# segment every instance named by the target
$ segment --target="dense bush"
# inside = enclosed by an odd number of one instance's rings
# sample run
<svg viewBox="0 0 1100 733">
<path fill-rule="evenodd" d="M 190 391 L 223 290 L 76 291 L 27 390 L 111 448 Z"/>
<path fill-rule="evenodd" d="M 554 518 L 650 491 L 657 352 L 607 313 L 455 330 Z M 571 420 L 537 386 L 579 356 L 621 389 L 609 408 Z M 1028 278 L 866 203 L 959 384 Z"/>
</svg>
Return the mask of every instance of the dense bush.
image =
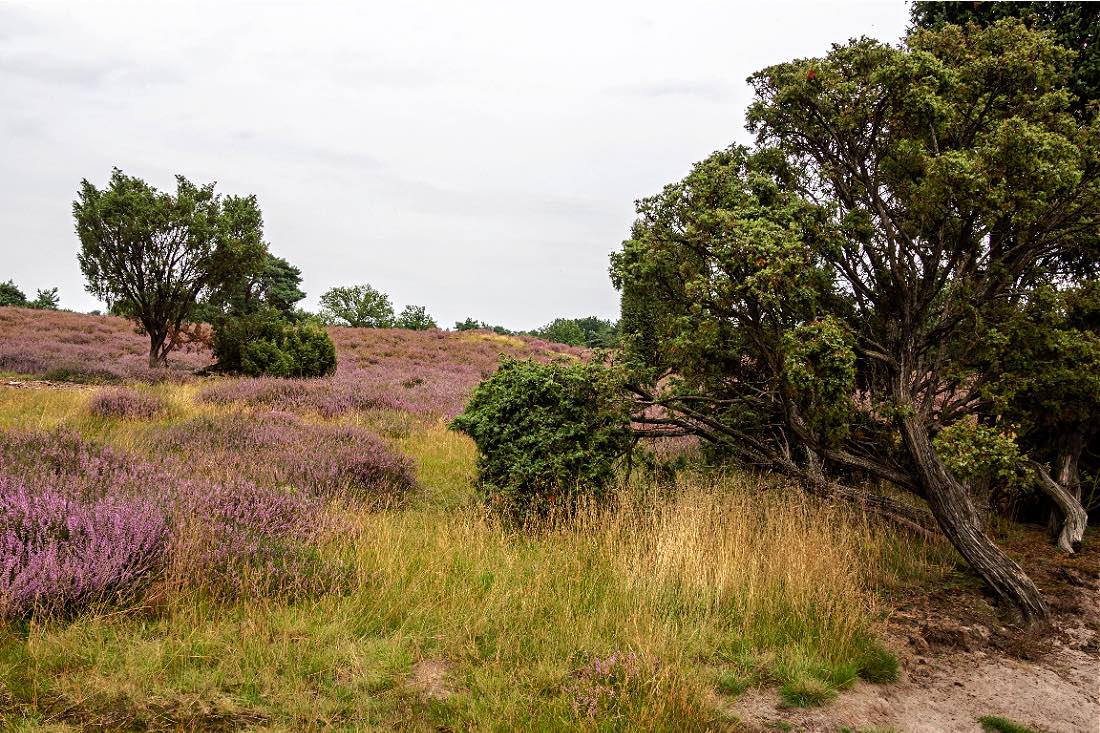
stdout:
<svg viewBox="0 0 1100 733">
<path fill-rule="evenodd" d="M 484 498 L 494 507 L 512 515 L 543 514 L 555 506 L 569 510 L 580 497 L 603 498 L 611 481 L 616 461 L 630 446 L 629 415 L 620 397 L 614 372 L 602 364 L 558 361 L 547 364 L 502 357 L 499 369 L 476 388 L 464 412 L 452 421 L 451 427 L 470 435 L 478 446 L 478 486 Z"/>
<path fill-rule="evenodd" d="M 216 327 L 213 343 L 214 353 L 218 360 L 218 370 L 243 373 L 252 376 L 269 375 L 279 377 L 318 377 L 332 374 L 336 368 L 335 346 L 325 330 L 311 323 L 291 324 L 275 310 L 268 308 L 241 316 L 222 319 Z"/>
<path fill-rule="evenodd" d="M 127 388 L 113 388 L 99 391 L 90 399 L 88 409 L 92 414 L 99 417 L 119 419 L 123 418 L 151 418 L 164 409 L 164 402 L 157 397 Z"/>
<path fill-rule="evenodd" d="M 56 613 L 74 611 L 94 601 L 115 598 L 137 589 L 164 560 L 168 528 L 164 513 L 147 501 L 114 494 L 92 499 L 64 491 L 33 485 L 0 473 L 0 617 L 22 617 L 34 611 Z"/>
</svg>

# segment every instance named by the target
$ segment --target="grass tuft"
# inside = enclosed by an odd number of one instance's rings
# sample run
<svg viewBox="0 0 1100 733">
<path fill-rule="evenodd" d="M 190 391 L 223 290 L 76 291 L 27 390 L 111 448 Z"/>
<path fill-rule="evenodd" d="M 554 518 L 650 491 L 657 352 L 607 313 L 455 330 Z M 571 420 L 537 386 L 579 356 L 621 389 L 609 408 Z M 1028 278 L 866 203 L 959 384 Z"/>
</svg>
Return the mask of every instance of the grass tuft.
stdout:
<svg viewBox="0 0 1100 733">
<path fill-rule="evenodd" d="M 991 733 L 1042 733 L 1035 729 L 1015 722 L 1004 717 L 992 715 L 980 717 L 979 721 L 984 731 Z"/>
</svg>

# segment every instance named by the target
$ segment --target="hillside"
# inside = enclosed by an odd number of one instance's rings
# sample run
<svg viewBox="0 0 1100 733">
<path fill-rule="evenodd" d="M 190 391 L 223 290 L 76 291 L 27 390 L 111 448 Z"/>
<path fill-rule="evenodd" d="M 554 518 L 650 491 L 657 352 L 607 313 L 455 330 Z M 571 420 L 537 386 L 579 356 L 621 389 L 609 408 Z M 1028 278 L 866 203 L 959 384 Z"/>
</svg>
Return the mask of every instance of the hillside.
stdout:
<svg viewBox="0 0 1100 733">
<path fill-rule="evenodd" d="M 838 729 L 977 730 L 980 715 L 998 714 L 1055 730 L 1080 730 L 1097 710 L 1095 688 L 1097 552 L 1062 559 L 1035 530 L 1008 528 L 1004 540 L 1048 588 L 1060 588 L 1055 648 L 1027 642 L 1002 621 L 949 547 L 878 526 L 849 507 L 829 506 L 773 479 L 683 471 L 673 487 L 661 475 L 638 471 L 612 508 L 520 530 L 487 515 L 474 492 L 474 445 L 445 426 L 501 353 L 546 358 L 579 350 L 495 334 L 332 329 L 340 364 L 335 376 L 317 381 L 194 376 L 210 357 L 199 351 L 173 356 L 167 378 L 144 367 L 144 341 L 121 319 L 0 307 L 0 365 L 8 374 L 0 393 L 0 502 L 8 519 L 0 539 L 19 571 L 0 573 L 6 622 L 0 634 L 0 723 L 17 730 L 703 730 Z"/>
</svg>

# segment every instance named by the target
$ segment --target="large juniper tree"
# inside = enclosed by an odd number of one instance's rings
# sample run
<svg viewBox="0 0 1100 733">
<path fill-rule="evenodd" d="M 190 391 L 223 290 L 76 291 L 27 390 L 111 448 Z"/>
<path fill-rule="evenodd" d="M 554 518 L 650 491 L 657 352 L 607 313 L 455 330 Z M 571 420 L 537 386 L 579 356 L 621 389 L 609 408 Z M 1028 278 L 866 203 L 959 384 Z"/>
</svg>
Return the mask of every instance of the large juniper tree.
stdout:
<svg viewBox="0 0 1100 733">
<path fill-rule="evenodd" d="M 164 366 L 169 352 L 178 345 L 185 323 L 192 317 L 197 299 L 202 293 L 239 280 L 260 267 L 268 251 L 262 239 L 262 218 L 254 196 L 221 196 L 214 193 L 214 183 L 199 187 L 179 175 L 175 194 L 158 191 L 144 181 L 115 169 L 106 188 L 100 189 L 84 179 L 73 207 L 76 232 L 82 245 L 78 258 L 90 293 L 107 301 L 112 311 L 133 319 L 150 338 L 149 366 Z"/>
<path fill-rule="evenodd" d="M 988 537 L 968 486 L 950 472 L 932 444 L 942 426 L 973 418 L 979 400 L 975 382 L 988 380 L 973 364 L 961 371 L 950 356 L 977 312 L 993 303 L 1020 303 L 1041 282 L 1051 281 L 1074 248 L 1097 232 L 1099 152 L 1097 123 L 1073 117 L 1065 76 L 1071 54 L 1046 35 L 1009 20 L 969 32 L 957 26 L 915 32 L 900 49 L 865 39 L 835 47 L 827 56 L 771 66 L 750 78 L 757 97 L 748 114 L 758 151 L 733 148 L 700 163 L 687 178 L 639 204 L 640 219 L 612 265 L 613 279 L 623 292 L 623 330 L 627 353 L 635 362 L 639 400 L 665 409 L 642 416 L 653 431 L 691 431 L 713 441 L 743 461 L 785 471 L 814 486 L 843 491 L 830 477 L 856 474 L 887 481 L 924 498 L 942 531 L 995 592 L 1031 620 L 1045 616 L 1048 608 L 1033 583 Z M 868 505 L 914 525 L 918 514 L 866 495 Z"/>
</svg>

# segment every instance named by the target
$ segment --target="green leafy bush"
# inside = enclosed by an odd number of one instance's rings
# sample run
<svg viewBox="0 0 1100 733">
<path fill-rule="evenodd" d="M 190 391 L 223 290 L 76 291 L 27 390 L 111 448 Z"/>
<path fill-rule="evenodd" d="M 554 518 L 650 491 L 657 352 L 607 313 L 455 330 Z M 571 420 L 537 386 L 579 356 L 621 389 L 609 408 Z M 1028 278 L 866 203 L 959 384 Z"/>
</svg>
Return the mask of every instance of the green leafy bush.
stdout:
<svg viewBox="0 0 1100 733">
<path fill-rule="evenodd" d="M 242 316 L 223 319 L 216 328 L 214 339 L 214 351 L 220 370 L 243 373 L 252 376 L 268 375 L 282 377 L 318 377 L 334 373 L 336 366 L 335 346 L 325 330 L 312 323 L 291 324 L 271 308 Z"/>
<path fill-rule="evenodd" d="M 619 391 L 619 383 L 614 371 L 602 364 L 560 361 L 547 364 L 502 356 L 499 369 L 475 389 L 463 413 L 453 420 L 450 427 L 470 435 L 478 446 L 478 487 L 484 499 L 494 508 L 514 516 L 530 514 L 543 515 L 556 506 L 569 511 L 581 497 L 604 499 L 614 474 L 615 463 L 630 447 L 629 413 Z"/>
</svg>

